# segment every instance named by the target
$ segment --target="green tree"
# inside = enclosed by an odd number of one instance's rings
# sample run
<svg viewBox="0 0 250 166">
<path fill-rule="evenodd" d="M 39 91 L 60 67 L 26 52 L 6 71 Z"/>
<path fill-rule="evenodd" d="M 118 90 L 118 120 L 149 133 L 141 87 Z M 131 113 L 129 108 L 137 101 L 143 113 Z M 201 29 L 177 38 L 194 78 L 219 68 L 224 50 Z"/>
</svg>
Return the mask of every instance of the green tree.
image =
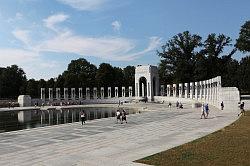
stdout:
<svg viewBox="0 0 250 166">
<path fill-rule="evenodd" d="M 124 81 L 122 85 L 126 87 L 133 86 L 134 88 L 135 80 L 135 67 L 133 66 L 128 66 L 123 69 L 124 77 Z"/>
<path fill-rule="evenodd" d="M 11 65 L 4 69 L 1 69 L 0 82 L 0 97 L 3 98 L 10 98 L 15 99 L 20 95 L 25 93 L 26 85 L 26 80 L 27 82 L 26 76 L 24 71 L 16 65 Z"/>
<path fill-rule="evenodd" d="M 39 98 L 40 96 L 39 97 L 40 91 L 38 88 L 38 83 L 39 85 L 38 81 L 35 80 L 35 79 L 31 79 L 27 81 L 26 94 L 30 95 L 32 98 Z"/>
<path fill-rule="evenodd" d="M 95 84 L 95 77 L 97 70 L 96 66 L 90 63 L 85 59 L 84 58 L 80 58 L 76 60 L 72 60 L 68 66 L 67 70 L 62 74 L 62 76 L 64 79 L 64 87 L 76 87 L 74 88 L 81 87 L 93 87 Z"/>
<path fill-rule="evenodd" d="M 196 56 L 200 53 L 196 50 L 203 45 L 202 44 L 201 42 L 202 38 L 198 35 L 193 35 L 188 32 L 190 31 L 186 31 L 184 32 L 179 34 L 175 36 L 164 45 L 162 47 L 162 52 L 157 52 L 161 59 L 161 61 L 159 65 L 160 69 L 160 76 L 165 80 L 172 77 L 173 79 L 169 81 L 180 82 L 186 82 L 193 81 L 194 79 L 194 69 Z M 170 83 L 172 82 L 167 82 Z"/>
<path fill-rule="evenodd" d="M 244 25 L 241 26 L 241 31 L 240 29 L 239 37 L 236 41 L 236 43 L 235 47 L 239 49 L 241 51 L 246 52 L 250 52 L 250 21 L 246 21 L 244 24 Z"/>
<path fill-rule="evenodd" d="M 240 86 L 240 90 L 244 93 L 248 93 L 249 95 L 250 91 L 250 73 L 249 75 L 250 71 L 250 56 L 245 56 L 247 57 L 242 58 L 240 62 L 239 72 L 240 80 L 239 82 Z"/>
<path fill-rule="evenodd" d="M 228 47 L 232 46 L 230 37 L 228 37 L 223 34 L 216 36 L 216 34 L 212 33 L 213 34 L 209 34 L 207 38 L 204 42 L 204 49 L 201 50 L 201 54 L 206 56 L 206 60 L 204 68 L 206 69 L 206 73 L 207 75 L 203 78 L 201 79 L 206 79 L 218 76 L 219 75 L 225 74 L 226 70 L 223 70 L 223 68 L 227 66 L 227 63 L 230 63 L 232 59 L 232 55 L 235 53 L 236 49 L 234 49 L 227 55 L 223 55 L 224 57 L 224 59 L 222 59 L 222 54 L 225 48 Z"/>
<path fill-rule="evenodd" d="M 111 65 L 106 63 L 101 63 L 103 64 L 100 64 L 96 74 L 96 80 L 99 88 L 100 87 L 104 87 L 106 88 L 110 86 L 111 87 L 115 85 L 115 79 L 117 79 L 113 76 L 115 76 L 114 68 Z"/>
</svg>

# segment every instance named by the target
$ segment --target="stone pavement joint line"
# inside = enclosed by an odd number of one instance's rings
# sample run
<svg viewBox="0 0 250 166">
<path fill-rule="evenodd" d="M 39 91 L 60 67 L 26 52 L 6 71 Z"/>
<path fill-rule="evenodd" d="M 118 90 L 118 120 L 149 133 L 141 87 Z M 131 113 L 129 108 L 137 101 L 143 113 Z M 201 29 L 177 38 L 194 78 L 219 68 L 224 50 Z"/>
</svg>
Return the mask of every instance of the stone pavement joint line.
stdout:
<svg viewBox="0 0 250 166">
<path fill-rule="evenodd" d="M 237 118 L 237 112 L 227 111 L 219 111 L 218 109 L 212 108 L 208 119 L 200 119 L 200 109 L 191 108 L 191 105 L 187 105 L 186 108 L 181 110 L 173 108 L 169 108 L 164 104 L 148 104 L 140 105 L 146 107 L 148 111 L 138 114 L 128 115 L 128 124 L 116 124 L 116 118 L 107 118 L 89 121 L 83 126 L 79 122 L 24 130 L 2 133 L 0 133 L 0 165 L 16 165 L 20 166 L 33 165 L 43 166 L 47 165 L 56 166 L 82 165 L 95 166 L 101 165 L 104 166 L 134 166 L 142 166 L 145 164 L 134 163 L 133 161 L 174 147 L 188 142 L 201 137 L 218 130 L 234 122 Z"/>
</svg>

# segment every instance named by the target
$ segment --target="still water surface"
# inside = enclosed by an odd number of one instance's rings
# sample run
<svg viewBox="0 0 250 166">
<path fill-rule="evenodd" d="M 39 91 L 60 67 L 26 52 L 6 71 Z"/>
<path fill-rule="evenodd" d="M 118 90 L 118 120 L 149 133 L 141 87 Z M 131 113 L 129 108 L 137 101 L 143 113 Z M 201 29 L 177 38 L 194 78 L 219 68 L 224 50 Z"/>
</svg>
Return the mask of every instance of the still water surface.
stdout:
<svg viewBox="0 0 250 166">
<path fill-rule="evenodd" d="M 8 111 L 1 111 L 0 114 L 0 133 L 3 132 L 19 130 L 46 126 L 52 125 L 56 125 L 68 123 L 79 122 L 80 120 L 80 113 L 83 109 L 85 111 L 87 120 L 99 119 L 102 118 L 114 117 L 116 112 L 117 108 L 95 107 L 97 108 L 66 108 L 54 109 L 56 108 L 45 110 L 36 109 L 34 110 L 16 111 L 12 110 Z M 126 114 L 131 114 L 136 113 L 136 109 L 126 109 L 124 110 L 128 113 Z"/>
</svg>

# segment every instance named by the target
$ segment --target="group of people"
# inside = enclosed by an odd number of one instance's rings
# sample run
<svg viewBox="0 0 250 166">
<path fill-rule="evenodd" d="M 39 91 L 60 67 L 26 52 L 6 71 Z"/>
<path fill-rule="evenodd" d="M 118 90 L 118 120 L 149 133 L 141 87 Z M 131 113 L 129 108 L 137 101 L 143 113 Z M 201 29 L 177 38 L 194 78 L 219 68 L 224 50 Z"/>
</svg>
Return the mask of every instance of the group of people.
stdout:
<svg viewBox="0 0 250 166">
<path fill-rule="evenodd" d="M 177 101 L 176 103 L 176 107 L 182 109 L 183 109 L 183 104 L 182 103 Z"/>
<path fill-rule="evenodd" d="M 209 114 L 209 108 L 208 104 L 202 104 L 201 110 L 202 114 L 201 115 L 201 120 L 204 116 L 204 119 L 207 119 Z"/>
<path fill-rule="evenodd" d="M 122 125 L 124 120 L 127 124 L 127 119 L 126 115 L 127 115 L 126 111 L 123 109 L 122 111 L 118 110 L 117 110 L 116 114 L 117 124 L 119 120 Z"/>
</svg>

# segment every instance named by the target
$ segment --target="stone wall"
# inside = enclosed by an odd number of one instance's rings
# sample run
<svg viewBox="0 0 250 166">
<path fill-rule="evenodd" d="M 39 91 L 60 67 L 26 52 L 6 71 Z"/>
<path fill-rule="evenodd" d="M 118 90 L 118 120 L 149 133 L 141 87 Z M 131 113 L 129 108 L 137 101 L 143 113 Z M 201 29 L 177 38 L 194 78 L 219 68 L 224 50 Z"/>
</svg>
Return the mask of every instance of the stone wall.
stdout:
<svg viewBox="0 0 250 166">
<path fill-rule="evenodd" d="M 228 111 L 238 111 L 238 104 L 240 101 L 240 95 L 239 90 L 235 87 L 221 87 L 221 78 L 222 77 L 218 76 L 217 77 L 207 80 L 197 82 L 183 83 L 175 84 L 171 85 L 167 85 L 166 92 L 165 92 L 164 86 L 161 86 L 161 91 L 164 90 L 164 92 L 159 93 L 162 94 L 166 94 L 167 98 L 163 98 L 155 95 L 154 100 L 156 101 L 163 102 L 161 101 L 166 100 L 170 102 L 175 102 L 179 101 L 180 102 L 207 103 L 216 107 L 220 109 L 221 108 L 221 104 L 223 101 L 224 105 L 224 109 Z"/>
</svg>

